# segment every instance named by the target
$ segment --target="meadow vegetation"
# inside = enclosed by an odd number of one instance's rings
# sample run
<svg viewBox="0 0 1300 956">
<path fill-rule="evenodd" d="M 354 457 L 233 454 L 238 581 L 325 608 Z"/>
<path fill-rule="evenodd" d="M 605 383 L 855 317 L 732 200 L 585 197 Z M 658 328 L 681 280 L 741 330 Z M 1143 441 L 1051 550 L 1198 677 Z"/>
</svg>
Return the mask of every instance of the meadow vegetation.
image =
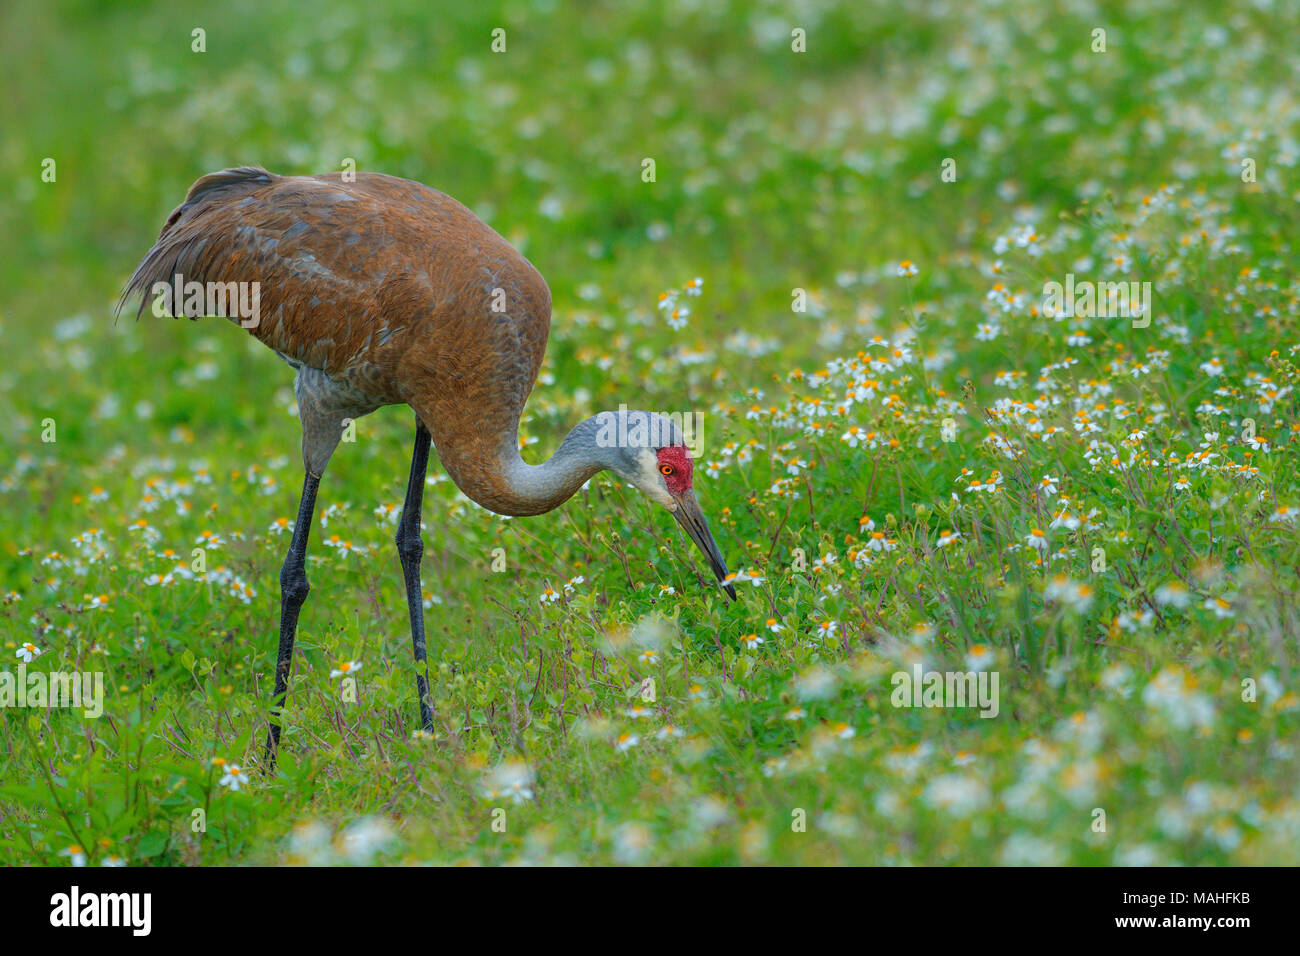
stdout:
<svg viewBox="0 0 1300 956">
<path fill-rule="evenodd" d="M 1298 412 L 1300 292 L 1293 245 L 1300 221 L 1300 8 L 1280 2 L 944 0 L 905 2 L 348 2 L 118 3 L 18 0 L 0 10 L 0 51 L 13 83 L 0 105 L 0 669 L 104 673 L 104 715 L 47 707 L 0 707 L 0 861 L 11 864 L 461 863 L 924 864 L 1251 864 L 1300 862 Z M 695 485 L 740 591 L 729 604 L 667 514 L 604 474 L 553 514 L 507 521 L 472 504 L 432 461 L 425 497 L 424 589 L 436 734 L 418 734 L 413 665 L 395 536 L 408 465 L 412 413 L 391 407 L 359 421 L 322 482 L 279 768 L 258 772 L 275 657 L 280 570 L 302 478 L 291 370 L 231 322 L 112 315 L 117 292 L 191 182 L 208 171 L 252 162 L 287 175 L 338 170 L 348 160 L 440 188 L 473 208 L 540 268 L 555 299 L 549 350 L 521 429 L 525 458 L 541 461 L 580 418 L 620 405 L 703 416 Z M 997 673 L 998 710 L 896 706 L 894 674 Z M 1150 282 L 1147 316 L 1073 316 L 1045 306 L 1044 288 L 1074 282 Z"/>
</svg>

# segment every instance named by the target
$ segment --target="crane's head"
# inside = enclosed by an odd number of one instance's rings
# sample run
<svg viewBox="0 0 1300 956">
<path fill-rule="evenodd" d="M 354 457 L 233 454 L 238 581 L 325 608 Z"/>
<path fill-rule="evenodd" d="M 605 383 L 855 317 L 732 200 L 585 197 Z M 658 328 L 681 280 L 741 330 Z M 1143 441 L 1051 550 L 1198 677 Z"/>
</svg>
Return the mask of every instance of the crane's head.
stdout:
<svg viewBox="0 0 1300 956">
<path fill-rule="evenodd" d="M 705 556 L 713 573 L 731 599 L 736 597 L 734 587 L 725 581 L 729 572 L 697 500 L 693 486 L 693 463 L 680 430 L 671 419 L 654 413 L 634 411 L 621 411 L 609 414 L 614 442 L 601 442 L 614 450 L 612 470 L 670 512 L 688 536 Z"/>
</svg>

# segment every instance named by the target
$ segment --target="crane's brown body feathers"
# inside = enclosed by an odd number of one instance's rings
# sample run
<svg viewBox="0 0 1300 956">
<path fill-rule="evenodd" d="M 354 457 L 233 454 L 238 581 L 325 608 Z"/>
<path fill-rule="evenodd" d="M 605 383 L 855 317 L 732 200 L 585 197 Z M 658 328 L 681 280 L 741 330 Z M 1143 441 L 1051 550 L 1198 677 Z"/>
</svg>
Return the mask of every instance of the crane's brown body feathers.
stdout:
<svg viewBox="0 0 1300 956">
<path fill-rule="evenodd" d="M 280 177 L 256 166 L 211 173 L 196 182 L 128 283 L 122 300 L 181 274 L 183 282 L 259 282 L 260 319 L 249 331 L 296 368 L 306 467 L 319 476 L 341 435 L 342 422 L 389 404 L 409 403 L 430 431 L 444 467 L 465 493 L 490 509 L 507 514 L 537 513 L 539 503 L 522 501 L 505 478 L 518 461 L 517 426 L 543 357 L 549 331 L 551 296 L 543 277 L 526 259 L 459 201 L 421 184 L 381 174 L 359 173 L 348 183 L 339 173 L 305 177 Z"/>
</svg>

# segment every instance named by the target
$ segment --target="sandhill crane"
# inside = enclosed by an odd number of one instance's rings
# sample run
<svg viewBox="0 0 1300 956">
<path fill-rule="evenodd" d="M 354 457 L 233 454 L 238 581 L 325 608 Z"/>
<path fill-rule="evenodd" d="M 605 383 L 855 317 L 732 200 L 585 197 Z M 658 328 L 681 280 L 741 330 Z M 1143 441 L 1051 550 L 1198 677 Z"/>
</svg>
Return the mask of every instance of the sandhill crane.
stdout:
<svg viewBox="0 0 1300 956">
<path fill-rule="evenodd" d="M 725 563 L 693 492 L 692 463 L 679 428 L 665 415 L 625 410 L 595 416 L 574 426 L 550 460 L 533 466 L 521 459 L 517 429 L 544 354 L 552 310 L 549 288 L 534 266 L 459 201 L 419 183 L 374 173 L 279 176 L 258 167 L 238 167 L 205 175 L 193 184 L 124 288 L 117 310 L 137 292 L 142 298 L 137 320 L 152 295 L 191 283 L 259 283 L 259 315 L 240 323 L 295 369 L 305 478 L 287 557 L 281 571 L 280 631 L 273 704 L 263 764 L 275 767 L 298 615 L 309 590 L 304 561 L 320 479 L 348 421 L 387 405 L 408 404 L 417 415 L 412 461 L 396 541 L 409 610 L 422 727 L 432 733 L 420 575 L 422 495 L 431 440 L 449 476 L 467 496 L 495 513 L 514 516 L 543 514 L 562 504 L 598 471 L 610 470 L 670 512 L 701 551 L 731 599 L 735 598 Z M 172 315 L 198 317 L 205 309 L 187 300 L 173 302 Z"/>
</svg>

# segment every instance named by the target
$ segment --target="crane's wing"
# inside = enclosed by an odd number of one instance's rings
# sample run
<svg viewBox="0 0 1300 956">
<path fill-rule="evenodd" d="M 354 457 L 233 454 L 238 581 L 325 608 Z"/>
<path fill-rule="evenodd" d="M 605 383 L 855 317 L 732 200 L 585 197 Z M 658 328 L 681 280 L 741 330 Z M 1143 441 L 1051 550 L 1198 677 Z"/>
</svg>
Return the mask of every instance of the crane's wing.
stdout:
<svg viewBox="0 0 1300 956">
<path fill-rule="evenodd" d="M 321 370 L 382 403 L 411 402 L 413 389 L 421 389 L 423 405 L 474 408 L 494 427 L 514 427 L 533 384 L 545 349 L 550 317 L 550 295 L 542 276 L 513 247 L 459 202 L 423 184 L 370 172 L 287 178 L 250 165 L 216 172 L 200 178 L 167 220 L 158 239 L 125 286 L 118 309 L 134 295 L 142 295 L 138 318 L 157 283 L 257 283 L 259 313 L 250 333 L 293 362 Z"/>
</svg>

